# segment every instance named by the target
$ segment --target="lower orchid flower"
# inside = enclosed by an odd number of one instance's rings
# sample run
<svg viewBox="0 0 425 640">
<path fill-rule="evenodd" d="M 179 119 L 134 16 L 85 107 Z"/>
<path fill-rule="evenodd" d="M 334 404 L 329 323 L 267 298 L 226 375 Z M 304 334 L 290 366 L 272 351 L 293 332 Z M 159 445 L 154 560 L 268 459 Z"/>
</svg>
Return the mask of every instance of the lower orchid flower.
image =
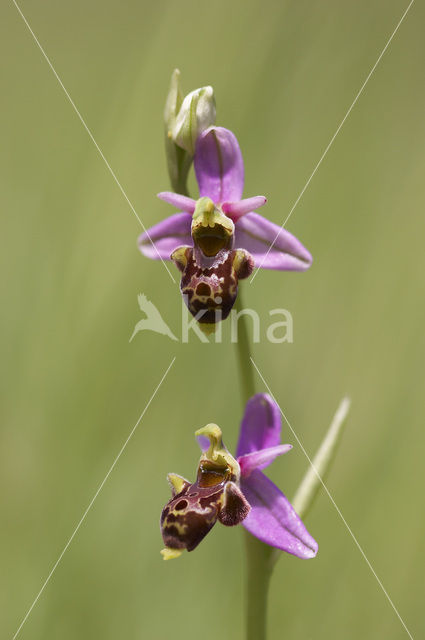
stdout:
<svg viewBox="0 0 425 640">
<path fill-rule="evenodd" d="M 242 523 L 246 530 L 266 544 L 304 559 L 312 558 L 317 554 L 318 546 L 285 496 L 262 472 L 275 458 L 289 451 L 293 447 L 280 444 L 281 420 L 279 408 L 268 394 L 257 394 L 248 401 L 241 426 L 236 458 L 231 455 L 223 444 L 221 429 L 216 425 L 210 424 L 196 432 L 203 452 L 200 459 L 196 481 L 192 483 L 177 474 L 169 474 L 168 478 L 172 491 L 172 498 L 163 509 L 161 517 L 161 531 L 166 546 L 161 553 L 165 559 L 178 557 L 184 550 L 193 551 L 218 520 L 227 527 Z"/>
<path fill-rule="evenodd" d="M 190 311 L 201 324 L 212 324 L 227 317 L 237 297 L 238 281 L 249 276 L 254 267 L 279 270 L 300 271 L 308 269 L 312 261 L 311 255 L 298 239 L 285 230 L 253 211 L 267 203 L 264 195 L 242 199 L 244 180 L 244 167 L 242 155 L 235 135 L 225 128 L 212 126 L 199 135 L 195 146 L 194 165 L 200 197 L 197 201 L 186 196 L 170 192 L 160 192 L 157 197 L 180 209 L 180 213 L 175 214 L 155 225 L 139 237 L 139 246 L 142 254 L 154 259 L 173 260 L 181 272 L 181 290 Z"/>
</svg>

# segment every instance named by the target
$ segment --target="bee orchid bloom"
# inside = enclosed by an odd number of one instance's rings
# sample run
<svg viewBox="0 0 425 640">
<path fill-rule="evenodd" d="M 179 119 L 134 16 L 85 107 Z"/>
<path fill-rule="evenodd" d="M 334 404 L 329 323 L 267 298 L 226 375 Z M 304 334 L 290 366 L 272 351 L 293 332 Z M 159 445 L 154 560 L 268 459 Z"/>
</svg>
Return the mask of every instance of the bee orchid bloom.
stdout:
<svg viewBox="0 0 425 640">
<path fill-rule="evenodd" d="M 268 394 L 257 394 L 248 401 L 242 422 L 236 458 L 229 453 L 222 443 L 221 431 L 217 425 L 208 425 L 196 433 L 203 451 L 198 468 L 197 480 L 193 484 L 176 474 L 170 474 L 168 478 L 172 489 L 172 498 L 164 508 L 161 518 L 161 530 L 166 547 L 162 552 L 165 559 L 178 557 L 184 549 L 192 552 L 218 520 L 227 527 L 241 523 L 253 535 L 269 545 L 304 559 L 312 558 L 317 554 L 318 546 L 285 496 L 261 471 L 277 457 L 289 451 L 293 447 L 280 444 L 281 421 L 279 409 Z"/>
<path fill-rule="evenodd" d="M 161 516 L 161 529 L 164 542 L 166 546 L 161 552 L 165 560 L 177 557 L 186 549 L 192 552 L 219 519 L 226 526 L 236 525 L 244 520 L 251 509 L 239 487 L 241 470 L 239 464 L 223 445 L 221 428 L 214 424 L 210 424 L 195 433 L 206 445 L 200 460 L 196 480 L 193 484 L 177 474 L 168 474 L 168 479 L 172 492 L 172 497 L 163 510 Z"/>
<path fill-rule="evenodd" d="M 291 234 L 254 211 L 266 203 L 264 195 L 242 199 L 244 183 L 244 163 L 237 139 L 231 131 L 221 127 L 210 127 L 198 137 L 195 148 L 194 163 L 200 198 L 196 200 L 176 193 L 164 192 L 158 194 L 159 198 L 181 210 L 154 226 L 139 237 L 139 248 L 144 255 L 154 259 L 173 260 L 182 273 L 181 289 L 187 300 L 188 307 L 193 315 L 199 314 L 199 323 L 216 323 L 218 311 L 222 320 L 229 314 L 237 295 L 238 280 L 249 276 L 254 267 L 279 270 L 302 271 L 308 269 L 312 261 L 311 253 Z"/>
</svg>

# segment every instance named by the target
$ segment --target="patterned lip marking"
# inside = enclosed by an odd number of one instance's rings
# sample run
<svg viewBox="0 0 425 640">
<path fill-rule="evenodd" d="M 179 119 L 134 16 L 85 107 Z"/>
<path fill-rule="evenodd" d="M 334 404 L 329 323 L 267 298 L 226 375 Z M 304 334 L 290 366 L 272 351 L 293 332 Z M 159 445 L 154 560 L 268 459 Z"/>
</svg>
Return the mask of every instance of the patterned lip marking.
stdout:
<svg viewBox="0 0 425 640">
<path fill-rule="evenodd" d="M 187 486 L 167 503 L 162 513 L 161 524 L 163 539 L 166 546 L 173 549 L 186 549 L 191 552 L 202 540 L 217 521 L 220 511 L 223 491 L 227 480 L 230 479 L 228 469 L 216 470 L 207 470 L 200 465 L 196 482 Z"/>
<path fill-rule="evenodd" d="M 207 297 L 211 295 L 211 289 L 209 285 L 205 282 L 200 282 L 197 286 L 195 291 L 196 295 L 200 296 Z"/>
<path fill-rule="evenodd" d="M 163 539 L 167 549 L 175 550 L 184 550 L 191 551 L 196 548 L 218 520 L 226 526 L 233 526 L 240 523 L 248 515 L 250 507 L 238 486 L 231 478 L 235 478 L 228 470 L 221 472 L 216 472 L 200 468 L 197 480 L 192 484 L 187 483 L 181 492 L 171 499 L 163 509 L 160 522 Z"/>
<path fill-rule="evenodd" d="M 180 288 L 189 310 L 195 317 L 199 313 L 198 321 L 202 324 L 213 324 L 228 317 L 236 299 L 238 288 L 238 281 L 249 276 L 253 269 L 253 260 L 249 253 L 243 250 L 222 250 L 205 266 L 200 266 L 199 249 L 188 247 L 181 247 L 174 251 L 171 257 L 182 273 Z"/>
<path fill-rule="evenodd" d="M 168 478 L 172 492 L 172 497 L 162 511 L 160 524 L 165 547 L 161 552 L 165 560 L 178 557 L 184 549 L 191 552 L 200 543 L 218 520 L 225 526 L 232 526 L 242 522 L 251 509 L 239 486 L 240 472 L 240 465 L 223 444 L 221 428 L 211 423 L 196 431 L 196 435 L 209 438 L 210 446 L 204 450 L 199 462 L 196 482 L 192 484 L 177 474 L 169 474 Z"/>
</svg>

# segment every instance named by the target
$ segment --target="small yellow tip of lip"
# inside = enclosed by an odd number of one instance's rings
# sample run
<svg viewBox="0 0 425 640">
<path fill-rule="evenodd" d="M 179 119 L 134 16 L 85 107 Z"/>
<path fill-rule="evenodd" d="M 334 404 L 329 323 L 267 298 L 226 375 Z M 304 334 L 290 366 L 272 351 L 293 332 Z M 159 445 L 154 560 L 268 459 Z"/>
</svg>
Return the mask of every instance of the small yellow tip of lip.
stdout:
<svg viewBox="0 0 425 640">
<path fill-rule="evenodd" d="M 198 323 L 198 325 L 201 330 L 204 334 L 208 336 L 216 332 L 217 326 L 215 323 Z"/>
<path fill-rule="evenodd" d="M 182 550 L 178 549 L 173 549 L 166 547 L 160 551 L 161 555 L 162 555 L 164 560 L 168 560 L 178 558 L 181 554 L 182 556 Z"/>
</svg>

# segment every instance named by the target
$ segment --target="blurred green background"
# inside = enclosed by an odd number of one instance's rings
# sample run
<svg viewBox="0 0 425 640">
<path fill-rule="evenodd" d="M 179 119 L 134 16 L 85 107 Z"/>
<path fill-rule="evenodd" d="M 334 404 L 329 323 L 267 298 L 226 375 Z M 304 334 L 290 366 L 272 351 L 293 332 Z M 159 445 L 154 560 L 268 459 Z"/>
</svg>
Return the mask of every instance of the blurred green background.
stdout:
<svg viewBox="0 0 425 640">
<path fill-rule="evenodd" d="M 0 601 L 2 637 L 11 638 L 173 357 L 174 365 L 21 632 L 24 639 L 155 638 L 243 638 L 242 614 L 244 565 L 242 528 L 216 527 L 196 552 L 170 563 L 162 562 L 158 517 L 169 495 L 165 476 L 171 470 L 193 478 L 198 456 L 193 430 L 212 420 L 223 428 L 229 449 L 235 445 L 242 410 L 233 347 L 228 344 L 176 343 L 161 335 L 141 333 L 129 344 L 130 332 L 141 317 L 136 295 L 143 291 L 157 306 L 173 330 L 180 336 L 181 305 L 178 291 L 161 264 L 143 258 L 135 246 L 140 227 L 11 1 L 2 3 L 0 22 L 1 114 L 1 330 L 2 389 L 0 447 L 1 518 Z M 253 348 L 256 361 L 308 452 L 314 453 L 343 394 L 349 393 L 354 403 L 339 453 L 327 486 L 415 639 L 423 636 L 424 548 L 424 327 L 425 323 L 424 186 L 424 6 L 415 3 L 287 225 L 314 254 L 314 266 L 305 274 L 262 272 L 244 290 L 245 304 L 258 310 L 267 327 L 269 309 L 285 307 L 294 317 L 294 344 L 270 345 L 264 338 Z M 233 130 L 240 140 L 246 167 L 246 195 L 267 194 L 266 216 L 282 223 L 406 7 L 407 1 L 289 1 L 151 2 L 21 0 L 22 9 L 146 227 L 172 213 L 154 194 L 168 187 L 162 135 L 162 110 L 172 68 L 180 67 L 185 91 L 210 83 L 216 90 L 218 123 Z M 282 556 L 272 580 L 270 600 L 270 638 L 406 638 L 406 633 L 328 498 L 321 494 L 306 523 L 321 548 L 314 562 Z M 273 465 L 269 475 L 291 497 L 308 464 L 297 445 L 291 454 Z M 296 444 L 286 428 L 283 441 Z"/>
</svg>

